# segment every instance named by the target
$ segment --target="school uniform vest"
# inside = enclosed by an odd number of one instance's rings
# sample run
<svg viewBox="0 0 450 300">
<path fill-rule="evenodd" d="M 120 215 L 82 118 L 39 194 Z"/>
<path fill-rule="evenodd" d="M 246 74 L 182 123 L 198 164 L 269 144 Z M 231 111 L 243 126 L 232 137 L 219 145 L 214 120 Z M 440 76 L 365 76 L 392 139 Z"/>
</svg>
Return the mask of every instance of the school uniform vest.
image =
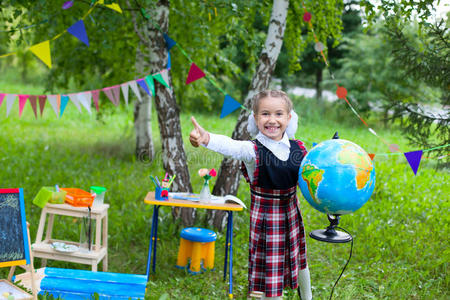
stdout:
<svg viewBox="0 0 450 300">
<path fill-rule="evenodd" d="M 251 194 L 250 228 L 249 249 L 249 270 L 248 274 L 249 292 L 256 291 L 264 292 L 266 297 L 281 297 L 283 289 L 288 286 L 293 289 L 298 288 L 298 270 L 306 268 L 306 245 L 304 228 L 296 194 L 299 167 L 303 158 L 306 154 L 306 150 L 301 141 L 290 140 L 290 153 L 287 161 L 280 160 L 266 147 L 256 140 L 254 141 L 256 157 L 256 166 L 251 183 L 244 164 L 241 165 L 244 176 L 250 184 Z"/>
</svg>

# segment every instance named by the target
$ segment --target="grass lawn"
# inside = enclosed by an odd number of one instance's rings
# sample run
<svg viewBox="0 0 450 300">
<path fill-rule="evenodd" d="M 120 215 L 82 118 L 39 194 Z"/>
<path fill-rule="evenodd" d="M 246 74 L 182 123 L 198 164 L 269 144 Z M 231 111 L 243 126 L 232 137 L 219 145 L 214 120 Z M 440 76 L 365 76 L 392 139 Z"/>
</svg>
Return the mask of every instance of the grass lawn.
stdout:
<svg viewBox="0 0 450 300">
<path fill-rule="evenodd" d="M 155 113 L 153 117 L 153 135 L 157 152 L 153 162 L 139 162 L 134 157 L 134 136 L 132 107 L 110 108 L 111 115 L 104 115 L 100 120 L 84 111 L 80 114 L 71 103 L 61 119 L 57 119 L 48 102 L 43 117 L 35 120 L 28 103 L 25 108 L 24 115 L 19 119 L 17 100 L 10 114 L 6 119 L 6 104 L 0 106 L 0 188 L 23 187 L 25 196 L 27 221 L 31 223 L 31 240 L 35 239 L 41 209 L 31 203 L 41 186 L 58 184 L 63 187 L 77 187 L 87 190 L 93 185 L 108 187 L 104 201 L 110 204 L 109 215 L 109 272 L 145 274 L 152 208 L 143 203 L 143 198 L 153 187 L 148 177 L 151 174 L 163 176 L 159 131 Z M 355 213 L 342 217 L 340 225 L 354 235 L 353 258 L 334 292 L 333 299 L 450 299 L 449 272 L 450 249 L 448 236 L 450 231 L 449 170 L 435 169 L 435 160 L 423 159 L 417 175 L 414 175 L 403 155 L 379 155 L 375 157 L 376 177 L 376 188 L 370 201 Z M 148 299 L 226 299 L 227 284 L 222 280 L 223 272 L 225 234 L 219 232 L 216 244 L 215 270 L 194 277 L 175 267 L 181 224 L 173 220 L 169 208 L 162 208 L 160 212 L 159 239 L 156 272 L 149 283 Z M 389 152 L 386 146 L 366 129 L 351 113 L 321 112 L 313 107 L 311 100 L 296 99 L 296 107 L 301 119 L 297 136 L 305 140 L 307 146 L 330 138 L 338 130 L 340 137 L 355 142 L 371 153 L 381 154 Z M 328 299 L 332 287 L 349 255 L 350 244 L 328 244 L 308 238 L 307 243 L 314 299 Z M 246 299 L 249 211 L 234 214 L 234 295 L 236 299 Z M 182 113 L 181 120 L 192 183 L 196 193 L 201 189 L 202 179 L 196 175 L 200 167 L 220 167 L 221 156 L 203 149 L 195 149 L 188 143 L 188 134 L 191 129 L 190 114 Z M 196 114 L 197 119 L 207 130 L 230 135 L 235 125 L 236 114 L 219 120 L 220 111 L 210 114 Z M 58 217 L 53 237 L 78 241 L 79 220 L 68 217 Z M 327 224 L 326 216 L 314 210 L 299 194 L 306 231 L 324 228 Z M 419 149 L 409 146 L 398 130 L 384 128 L 375 124 L 373 128 L 386 140 L 398 144 L 404 152 Z M 54 267 L 89 269 L 88 266 L 49 260 L 48 265 Z M 238 196 L 248 204 L 250 200 L 248 187 L 242 179 Z M 199 211 L 197 225 L 205 227 L 205 211 Z M 286 299 L 295 297 L 294 291 L 286 291 Z M 6 268 L 0 270 L 3 279 L 7 275 Z M 41 262 L 37 258 L 35 264 L 38 268 Z"/>
</svg>

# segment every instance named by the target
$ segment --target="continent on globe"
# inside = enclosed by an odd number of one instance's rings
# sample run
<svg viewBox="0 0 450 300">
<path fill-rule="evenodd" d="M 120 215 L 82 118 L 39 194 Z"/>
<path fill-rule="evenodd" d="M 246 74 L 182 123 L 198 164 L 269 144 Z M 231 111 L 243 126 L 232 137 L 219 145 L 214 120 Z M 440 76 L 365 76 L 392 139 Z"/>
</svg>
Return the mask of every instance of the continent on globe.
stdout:
<svg viewBox="0 0 450 300">
<path fill-rule="evenodd" d="M 371 172 L 373 168 L 373 165 L 371 161 L 369 161 L 369 156 L 365 153 L 360 152 L 351 144 L 346 144 L 342 145 L 342 150 L 338 154 L 338 161 L 343 164 L 348 164 L 355 167 L 356 175 L 356 181 L 357 189 L 359 190 L 363 189 L 371 178 Z"/>
<path fill-rule="evenodd" d="M 316 195 L 318 187 L 320 183 L 323 179 L 323 176 L 324 170 L 321 170 L 312 165 L 308 164 L 304 166 L 303 167 L 303 171 L 302 169 L 301 175 L 304 181 L 307 183 L 308 189 L 312 199 L 319 205 L 321 201 L 318 199 Z"/>
</svg>

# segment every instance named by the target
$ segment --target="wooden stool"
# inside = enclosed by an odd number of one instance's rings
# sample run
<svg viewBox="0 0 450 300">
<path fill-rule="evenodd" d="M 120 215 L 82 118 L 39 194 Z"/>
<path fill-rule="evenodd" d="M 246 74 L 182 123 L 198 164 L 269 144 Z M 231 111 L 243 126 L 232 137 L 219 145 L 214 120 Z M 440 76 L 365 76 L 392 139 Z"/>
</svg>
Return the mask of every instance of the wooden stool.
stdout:
<svg viewBox="0 0 450 300">
<path fill-rule="evenodd" d="M 217 237 L 216 233 L 214 231 L 202 228 L 190 227 L 182 230 L 180 237 L 180 244 L 176 267 L 184 269 L 188 264 L 188 260 L 190 257 L 190 264 L 188 272 L 192 274 L 198 274 L 201 270 L 200 264 L 202 259 L 204 268 L 209 269 L 214 269 L 214 261 L 215 241 Z"/>
</svg>

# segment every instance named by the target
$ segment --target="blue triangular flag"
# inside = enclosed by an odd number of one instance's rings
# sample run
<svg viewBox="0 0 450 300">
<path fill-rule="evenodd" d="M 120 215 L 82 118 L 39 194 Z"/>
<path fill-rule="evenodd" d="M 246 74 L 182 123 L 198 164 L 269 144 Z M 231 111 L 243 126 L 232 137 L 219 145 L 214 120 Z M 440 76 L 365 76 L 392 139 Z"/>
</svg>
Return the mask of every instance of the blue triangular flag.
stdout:
<svg viewBox="0 0 450 300">
<path fill-rule="evenodd" d="M 226 116 L 231 113 L 237 109 L 241 107 L 241 104 L 234 99 L 230 96 L 229 95 L 225 95 L 224 103 L 223 104 L 221 113 L 220 118 L 222 118 Z"/>
<path fill-rule="evenodd" d="M 314 147 L 318 144 L 314 142 L 313 142 L 312 145 L 312 147 Z"/>
<path fill-rule="evenodd" d="M 419 151 L 415 151 L 404 153 L 404 154 L 414 173 L 416 176 L 423 152 L 422 150 L 417 150 Z"/>
<path fill-rule="evenodd" d="M 167 49 L 169 50 L 174 46 L 176 45 L 176 42 L 172 39 L 165 33 L 163 35 L 165 40 Z"/>
<path fill-rule="evenodd" d="M 136 81 L 145 91 L 149 96 L 153 96 L 150 93 L 150 92 L 147 85 L 143 79 L 140 79 Z"/>
<path fill-rule="evenodd" d="M 167 69 L 170 69 L 171 67 L 171 60 L 170 51 L 168 51 L 168 56 Z"/>
<path fill-rule="evenodd" d="M 77 38 L 88 46 L 89 46 L 89 41 L 86 32 L 83 20 L 79 20 L 66 30 L 68 31 L 68 32 Z"/>
<path fill-rule="evenodd" d="M 68 102 L 69 102 L 69 97 L 66 95 L 61 95 L 60 112 L 60 116 L 61 118 L 66 107 Z"/>
</svg>

